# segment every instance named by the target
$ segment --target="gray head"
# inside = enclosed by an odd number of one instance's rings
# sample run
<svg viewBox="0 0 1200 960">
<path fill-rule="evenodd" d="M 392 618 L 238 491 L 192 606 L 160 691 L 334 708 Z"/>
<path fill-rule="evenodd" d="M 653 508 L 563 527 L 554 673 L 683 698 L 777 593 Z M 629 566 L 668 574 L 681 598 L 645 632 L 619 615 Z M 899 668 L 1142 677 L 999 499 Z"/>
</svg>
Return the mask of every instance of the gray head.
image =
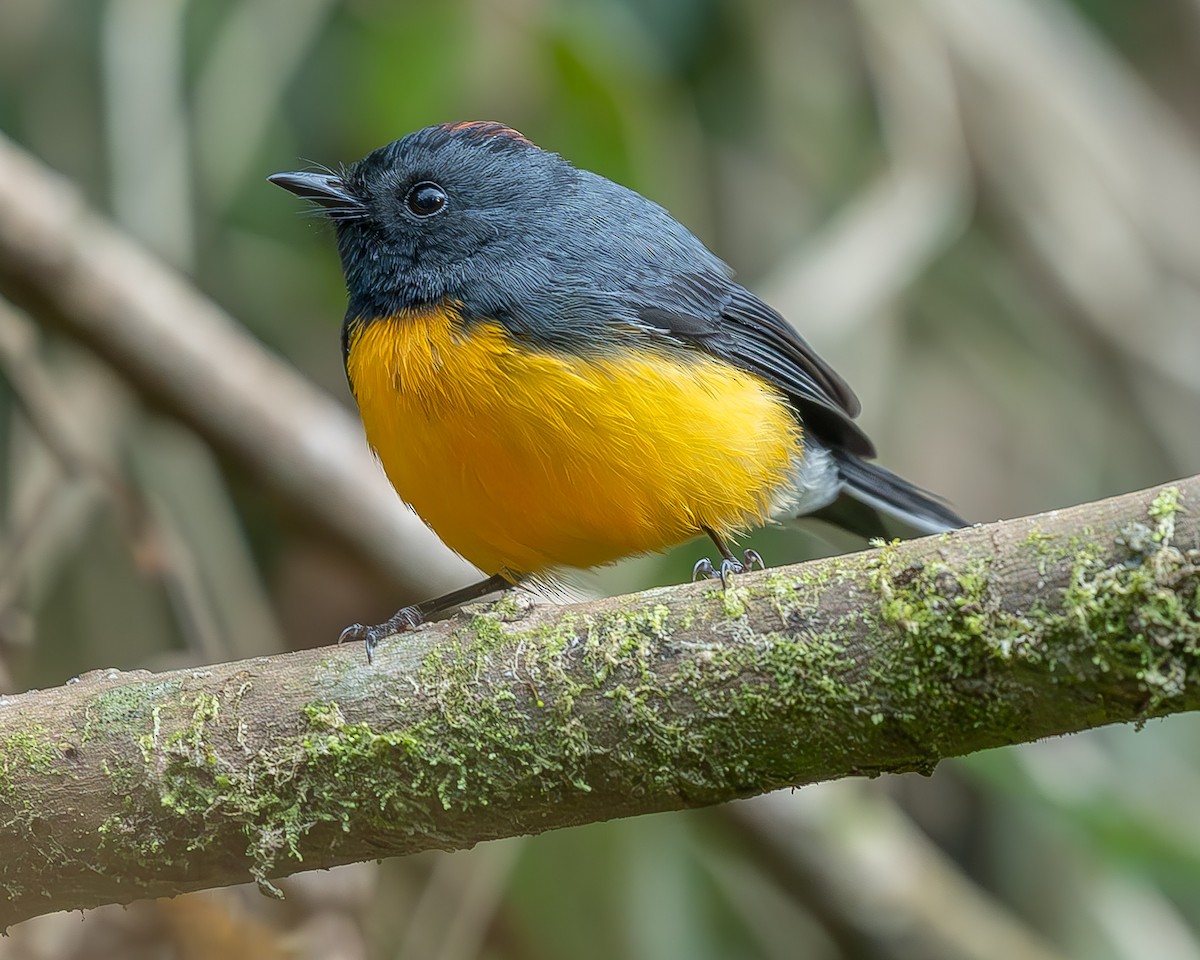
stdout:
<svg viewBox="0 0 1200 960">
<path fill-rule="evenodd" d="M 540 149 L 510 127 L 490 121 L 433 125 L 380 148 L 338 174 L 312 172 L 275 174 L 271 181 L 322 206 L 335 225 L 349 293 L 348 320 L 389 316 L 407 308 L 451 298 L 472 312 L 500 319 L 512 330 L 546 342 L 577 341 L 611 323 L 634 319 L 632 305 L 637 290 L 665 283 L 681 273 L 727 278 L 726 267 L 662 208 L 630 190 L 589 172 L 576 169 L 556 154 Z"/>
</svg>

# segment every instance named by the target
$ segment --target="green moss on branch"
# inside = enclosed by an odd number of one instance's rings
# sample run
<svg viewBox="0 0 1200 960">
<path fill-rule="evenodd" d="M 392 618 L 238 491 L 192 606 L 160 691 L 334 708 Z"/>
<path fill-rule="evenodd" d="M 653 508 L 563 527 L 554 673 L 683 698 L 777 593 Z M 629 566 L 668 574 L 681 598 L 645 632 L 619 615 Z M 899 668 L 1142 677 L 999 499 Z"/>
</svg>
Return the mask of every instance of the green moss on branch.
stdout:
<svg viewBox="0 0 1200 960">
<path fill-rule="evenodd" d="M 515 598 L 383 645 L 373 668 L 354 650 L 322 651 L 155 677 L 93 676 L 78 686 L 27 697 L 14 718 L 0 710 L 0 816 L 24 830 L 24 847 L 0 834 L 0 878 L 18 903 L 43 902 L 26 882 L 34 860 L 77 873 L 71 906 L 112 897 L 107 871 L 131 897 L 253 877 L 263 882 L 292 870 L 433 847 L 462 847 L 484 839 L 610 817 L 702 804 L 847 774 L 930 768 L 945 756 L 1116 720 L 1135 720 L 1200 704 L 1200 528 L 1185 508 L 1196 496 L 1167 488 L 1094 526 L 1023 521 L 740 578 L 729 591 L 701 584 L 567 608 L 530 608 Z M 69 822 L 29 798 L 68 771 L 93 784 L 88 815 Z"/>
</svg>

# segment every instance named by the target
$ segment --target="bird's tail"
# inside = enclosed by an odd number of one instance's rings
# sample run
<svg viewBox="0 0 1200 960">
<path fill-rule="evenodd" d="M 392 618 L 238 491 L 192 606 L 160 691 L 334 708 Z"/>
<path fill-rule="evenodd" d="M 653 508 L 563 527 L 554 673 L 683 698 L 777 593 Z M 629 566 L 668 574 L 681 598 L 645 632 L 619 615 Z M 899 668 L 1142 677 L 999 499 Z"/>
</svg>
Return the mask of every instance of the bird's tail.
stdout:
<svg viewBox="0 0 1200 960">
<path fill-rule="evenodd" d="M 883 467 L 843 451 L 832 451 L 842 483 L 841 491 L 836 500 L 811 515 L 864 537 L 890 539 L 896 536 L 920 536 L 939 533 L 966 526 L 967 522 L 938 498 Z"/>
</svg>

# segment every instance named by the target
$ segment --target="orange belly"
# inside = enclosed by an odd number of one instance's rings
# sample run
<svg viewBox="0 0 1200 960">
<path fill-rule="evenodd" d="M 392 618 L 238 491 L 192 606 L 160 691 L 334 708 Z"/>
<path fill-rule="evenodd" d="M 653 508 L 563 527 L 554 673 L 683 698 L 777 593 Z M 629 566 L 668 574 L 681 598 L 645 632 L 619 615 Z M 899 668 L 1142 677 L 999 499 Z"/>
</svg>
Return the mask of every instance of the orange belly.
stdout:
<svg viewBox="0 0 1200 960">
<path fill-rule="evenodd" d="M 368 438 L 396 491 L 449 546 L 487 573 L 533 573 L 557 566 L 592 567 L 629 555 L 659 550 L 696 536 L 704 525 L 727 535 L 765 521 L 801 455 L 800 430 L 783 397 L 762 380 L 705 355 L 625 345 L 599 357 L 532 351 L 515 343 L 498 324 L 478 323 L 465 328 L 445 309 L 406 313 L 363 324 L 352 340 L 346 366 Z"/>
</svg>

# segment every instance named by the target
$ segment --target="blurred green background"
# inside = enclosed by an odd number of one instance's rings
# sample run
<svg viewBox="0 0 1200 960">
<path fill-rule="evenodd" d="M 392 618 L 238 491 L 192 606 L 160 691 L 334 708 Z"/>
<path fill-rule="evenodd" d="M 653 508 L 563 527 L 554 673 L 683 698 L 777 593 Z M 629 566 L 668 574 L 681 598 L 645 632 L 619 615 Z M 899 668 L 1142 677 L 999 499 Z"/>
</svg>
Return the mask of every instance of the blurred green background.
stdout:
<svg viewBox="0 0 1200 960">
<path fill-rule="evenodd" d="M 7 0 L 0 8 L 0 130 L 81 187 L 92 204 L 193 282 L 308 378 L 348 405 L 336 335 L 345 299 L 330 230 L 263 177 L 310 162 L 337 165 L 427 123 L 499 118 L 538 143 L 663 203 L 792 321 L 856 388 L 883 461 L 981 521 L 1053 509 L 1200 472 L 1200 6 L 1196 0 L 451 0 L 385 3 L 380 0 Z M 1041 938 L 1046 957 L 1200 959 L 1200 724 L 1191 716 L 946 762 L 935 775 L 805 789 L 792 800 L 802 824 L 763 806 L 759 834 L 729 811 L 641 818 L 301 879 L 287 908 L 235 894 L 198 906 L 40 921 L 0 944 L 0 957 L 234 955 L 205 939 L 228 922 L 246 944 L 257 929 L 286 956 L 600 958 L 1020 956 L 982 933 L 935 955 L 913 930 L 930 930 L 919 903 L 952 927 L 965 897 L 976 897 L 997 923 Z M 148 562 L 96 478 L 65 473 L 29 422 L 29 400 L 0 369 L 0 692 L 56 683 L 97 666 L 162 667 L 330 641 L 345 622 L 384 616 L 405 599 L 298 520 L 183 427 L 142 404 L 104 368 L 59 335 L 36 331 L 36 363 L 70 408 L 87 412 L 88 429 L 114 473 L 150 505 L 171 549 Z M 604 570 L 601 589 L 616 591 L 685 579 L 698 546 Z M 825 531 L 767 531 L 752 541 L 772 564 L 863 546 Z M 837 897 L 831 863 L 868 881 L 897 877 L 892 899 Z M 956 886 L 925 885 L 910 857 L 934 844 L 948 856 Z M 899 848 L 855 838 L 874 816 L 916 829 Z M 861 822 L 838 816 L 866 802 Z"/>
</svg>

